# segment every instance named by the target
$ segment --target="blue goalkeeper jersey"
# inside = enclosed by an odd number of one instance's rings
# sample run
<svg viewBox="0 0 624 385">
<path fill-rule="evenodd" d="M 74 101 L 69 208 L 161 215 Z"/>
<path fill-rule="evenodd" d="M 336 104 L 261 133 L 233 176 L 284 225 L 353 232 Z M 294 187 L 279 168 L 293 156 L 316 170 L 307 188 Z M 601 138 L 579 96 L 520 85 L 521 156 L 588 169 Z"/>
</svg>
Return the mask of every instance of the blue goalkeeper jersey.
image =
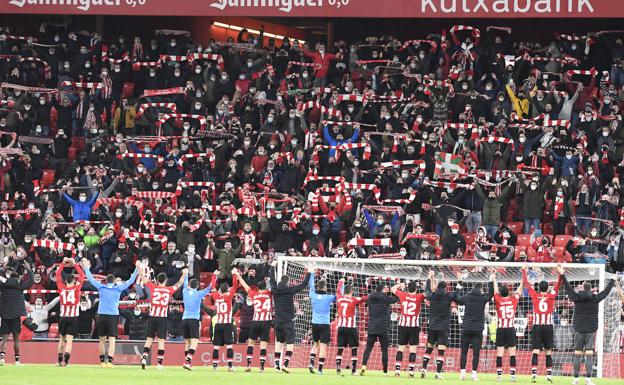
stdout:
<svg viewBox="0 0 624 385">
<path fill-rule="evenodd" d="M 188 287 L 188 275 L 185 278 L 183 289 L 183 296 L 184 310 L 183 314 L 182 319 L 194 319 L 199 320 L 201 317 L 201 305 L 204 297 L 210 293 L 212 289 L 210 286 L 202 290 L 193 289 Z"/>
<path fill-rule="evenodd" d="M 135 269 L 130 279 L 119 285 L 111 284 L 103 284 L 96 280 L 92 275 L 89 268 L 85 268 L 85 273 L 88 280 L 98 291 L 99 297 L 98 314 L 103 315 L 119 315 L 119 311 L 118 307 L 121 293 L 130 287 L 135 281 L 139 273 L 138 269 Z"/>
<path fill-rule="evenodd" d="M 331 304 L 336 301 L 336 296 L 332 294 L 316 293 L 315 288 L 315 278 L 314 274 L 311 274 L 311 278 L 309 284 L 309 295 L 311 300 L 312 308 L 312 324 L 330 324 L 330 316 Z"/>
</svg>

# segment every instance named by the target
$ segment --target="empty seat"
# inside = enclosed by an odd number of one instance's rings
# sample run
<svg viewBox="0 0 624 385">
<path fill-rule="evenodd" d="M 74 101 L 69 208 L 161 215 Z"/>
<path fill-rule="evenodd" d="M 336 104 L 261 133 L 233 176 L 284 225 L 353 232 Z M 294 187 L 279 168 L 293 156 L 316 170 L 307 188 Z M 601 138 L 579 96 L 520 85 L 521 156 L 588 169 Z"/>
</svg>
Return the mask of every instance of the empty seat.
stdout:
<svg viewBox="0 0 624 385">
<path fill-rule="evenodd" d="M 542 230 L 543 234 L 547 234 L 552 235 L 554 232 L 552 223 L 543 223 L 542 226 Z"/>
<path fill-rule="evenodd" d="M 86 145 L 85 142 L 85 138 L 80 136 L 75 136 L 71 138 L 72 145 L 70 146 L 76 148 L 77 152 L 81 152 L 84 151 Z"/>
<path fill-rule="evenodd" d="M 44 187 L 53 184 L 55 179 L 55 170 L 51 169 L 46 169 L 44 170 L 43 171 L 43 176 L 41 180 L 41 184 L 42 183 Z"/>
<path fill-rule="evenodd" d="M 70 147 L 68 150 L 68 158 L 70 161 L 74 161 L 76 159 L 77 149 L 74 147 Z"/>
<path fill-rule="evenodd" d="M 530 241 L 531 235 L 527 234 L 519 234 L 517 237 L 517 245 L 519 246 L 523 246 L 527 247 L 530 246 Z"/>
<path fill-rule="evenodd" d="M 557 235 L 554 240 L 554 246 L 557 247 L 565 247 L 570 239 L 573 237 L 569 235 Z"/>
<path fill-rule="evenodd" d="M 521 234 L 523 231 L 524 223 L 522 222 L 510 222 L 509 224 L 508 222 L 508 226 L 514 233 L 515 234 Z"/>
</svg>

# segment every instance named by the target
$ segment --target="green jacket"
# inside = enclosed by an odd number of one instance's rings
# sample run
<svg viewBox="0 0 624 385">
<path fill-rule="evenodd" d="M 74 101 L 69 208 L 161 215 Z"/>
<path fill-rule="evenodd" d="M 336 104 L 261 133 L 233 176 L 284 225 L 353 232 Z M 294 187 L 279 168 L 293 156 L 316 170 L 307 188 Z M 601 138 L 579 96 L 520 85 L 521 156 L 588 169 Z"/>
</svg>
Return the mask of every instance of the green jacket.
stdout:
<svg viewBox="0 0 624 385">
<path fill-rule="evenodd" d="M 232 277 L 231 271 L 233 262 L 236 258 L 240 257 L 243 245 L 243 242 L 239 242 L 238 247 L 231 249 L 229 252 L 223 249 L 217 248 L 211 240 L 209 243 L 210 250 L 214 253 L 214 258 L 219 260 L 219 272 L 218 279 L 231 279 Z"/>
</svg>

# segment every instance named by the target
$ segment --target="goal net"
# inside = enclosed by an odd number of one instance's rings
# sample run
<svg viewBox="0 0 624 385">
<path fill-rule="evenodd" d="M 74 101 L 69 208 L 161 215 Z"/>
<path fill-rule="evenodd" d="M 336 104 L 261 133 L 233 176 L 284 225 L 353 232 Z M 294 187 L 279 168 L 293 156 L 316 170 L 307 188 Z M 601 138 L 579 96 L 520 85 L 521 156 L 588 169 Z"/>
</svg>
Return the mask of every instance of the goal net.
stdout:
<svg viewBox="0 0 624 385">
<path fill-rule="evenodd" d="M 462 273 L 462 280 L 468 288 L 480 281 L 486 288 L 492 269 L 496 270 L 498 283 L 507 285 L 511 292 L 516 290 L 522 279 L 521 264 L 468 261 L 410 261 L 406 260 L 309 258 L 279 256 L 278 275 L 287 274 L 293 282 L 301 282 L 306 271 L 317 271 L 328 284 L 328 292 L 335 293 L 338 282 L 342 277 L 353 281 L 354 294 L 360 296 L 370 293 L 379 282 L 391 286 L 400 282 L 417 281 L 420 291 L 424 291 L 428 272 L 433 269 L 437 281 L 447 281 L 449 290 L 454 290 L 457 272 Z M 623 340 L 622 305 L 615 288 L 600 306 L 599 323 L 596 339 L 596 355 L 594 377 L 620 377 L 620 355 L 623 351 Z M 567 299 L 563 285 L 559 291 L 553 316 L 554 326 L 553 375 L 573 375 L 573 347 L 574 333 L 572 327 L 573 303 Z M 532 303 L 525 288 L 516 313 L 515 326 L 518 339 L 517 368 L 519 374 L 531 374 L 531 354 L 530 331 L 532 324 Z M 311 337 L 312 310 L 307 289 L 295 296 L 296 311 L 295 330 L 297 347 L 294 359 L 296 365 L 307 366 Z M 486 322 L 483 329 L 483 347 L 478 371 L 485 373 L 496 373 L 496 312 L 492 301 L 486 308 Z M 564 266 L 569 283 L 578 290 L 583 281 L 590 281 L 595 291 L 602 290 L 611 277 L 601 265 L 567 264 Z M 459 371 L 459 350 L 464 308 L 453 305 L 448 347 L 444 371 Z M 529 265 L 528 279 L 531 285 L 546 279 L 552 288 L 558 277 L 555 264 L 534 263 Z M 398 335 L 399 304 L 394 304 L 391 309 L 389 337 L 390 341 L 389 369 L 394 367 Z M 417 356 L 417 368 L 421 367 L 428 329 L 428 306 L 424 304 L 420 316 L 421 333 Z M 357 319 L 360 339 L 360 358 L 365 346 L 368 317 L 366 304 L 360 304 Z M 332 310 L 331 339 L 326 361 L 326 369 L 333 369 L 336 343 L 335 306 Z M 381 355 L 377 344 L 367 366 L 371 369 L 381 369 Z M 545 374 L 545 359 L 542 353 L 539 360 L 539 374 Z M 504 372 L 508 373 L 506 356 Z M 469 352 L 469 364 L 473 352 Z"/>
</svg>

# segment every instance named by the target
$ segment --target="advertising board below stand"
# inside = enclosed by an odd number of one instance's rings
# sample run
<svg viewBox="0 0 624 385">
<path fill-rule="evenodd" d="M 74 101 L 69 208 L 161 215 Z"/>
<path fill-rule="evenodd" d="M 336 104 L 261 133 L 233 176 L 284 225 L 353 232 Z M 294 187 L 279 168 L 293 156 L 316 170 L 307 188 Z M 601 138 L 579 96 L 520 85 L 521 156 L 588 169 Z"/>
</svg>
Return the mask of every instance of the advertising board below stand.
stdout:
<svg viewBox="0 0 624 385">
<path fill-rule="evenodd" d="M 297 17 L 350 18 L 354 17 L 401 18 L 573 18 L 616 18 L 624 16 L 624 7 L 616 6 L 617 1 L 611 0 L 186 0 L 182 1 L 164 0 L 0 0 L 0 14 L 53 14 L 151 16 L 204 16 Z"/>
</svg>

